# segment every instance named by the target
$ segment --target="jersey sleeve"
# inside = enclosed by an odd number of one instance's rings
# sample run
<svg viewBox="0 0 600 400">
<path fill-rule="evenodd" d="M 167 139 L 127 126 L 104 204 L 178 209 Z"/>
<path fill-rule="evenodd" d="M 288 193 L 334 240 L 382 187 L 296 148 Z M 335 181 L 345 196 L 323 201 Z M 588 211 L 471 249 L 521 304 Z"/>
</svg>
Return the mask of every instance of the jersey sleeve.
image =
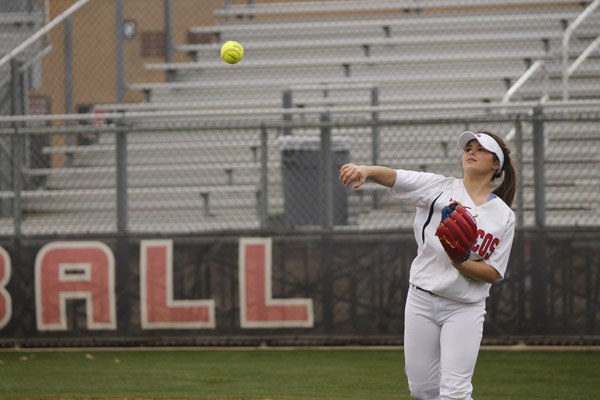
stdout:
<svg viewBox="0 0 600 400">
<path fill-rule="evenodd" d="M 394 186 L 388 190 L 391 195 L 400 199 L 407 203 L 422 207 L 426 206 L 430 202 L 433 192 L 438 194 L 443 188 L 444 184 L 449 178 L 439 175 L 431 173 L 406 170 L 396 170 L 396 180 Z"/>
<path fill-rule="evenodd" d="M 497 270 L 500 275 L 500 279 L 504 278 L 514 238 L 515 226 L 515 218 L 514 214 L 511 210 L 507 219 L 506 228 L 498 245 L 493 253 L 487 263 Z"/>
</svg>

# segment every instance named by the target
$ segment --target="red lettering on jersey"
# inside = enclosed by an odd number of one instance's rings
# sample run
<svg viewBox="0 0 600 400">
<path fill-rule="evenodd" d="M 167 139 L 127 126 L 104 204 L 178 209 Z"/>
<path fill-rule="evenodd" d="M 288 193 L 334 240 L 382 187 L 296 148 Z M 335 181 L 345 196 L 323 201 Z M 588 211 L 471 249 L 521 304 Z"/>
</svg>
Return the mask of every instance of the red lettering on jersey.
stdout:
<svg viewBox="0 0 600 400">
<path fill-rule="evenodd" d="M 142 329 L 182 329 L 215 328 L 215 305 L 213 299 L 199 300 L 175 300 L 173 293 L 173 240 L 146 240 L 141 242 L 140 251 L 140 287 L 141 321 Z"/>
<path fill-rule="evenodd" d="M 4 328 L 10 321 L 12 314 L 12 298 L 5 288 L 11 276 L 11 260 L 6 250 L 2 247 L 0 247 L 0 329 Z"/>
<path fill-rule="evenodd" d="M 478 251 L 480 246 L 477 243 L 477 242 L 478 239 L 476 241 L 476 243 L 471 249 L 472 252 L 476 252 Z M 484 231 L 480 229 L 479 229 L 477 233 L 477 238 L 481 238 L 479 237 L 483 238 L 484 236 Z"/>
<path fill-rule="evenodd" d="M 482 243 L 478 252 L 480 256 L 484 257 L 485 256 L 490 245 L 492 241 L 492 235 L 488 233 L 489 234 L 486 234 L 484 239 Z"/>
<path fill-rule="evenodd" d="M 479 229 L 477 233 L 477 238 L 484 238 L 481 244 L 476 243 L 472 248 L 472 252 L 477 253 L 482 257 L 487 260 L 492 254 L 494 252 L 496 247 L 499 243 L 499 239 L 495 238 L 490 233 L 486 234 L 483 230 Z"/>
<path fill-rule="evenodd" d="M 499 240 L 498 238 L 494 238 L 490 245 L 490 251 L 483 257 L 487 260 L 495 250 L 495 247 L 499 244 Z"/>
<path fill-rule="evenodd" d="M 116 329 L 116 323 L 114 277 L 115 272 L 114 257 L 110 248 L 102 242 L 53 242 L 46 245 L 39 251 L 35 263 L 35 278 L 36 317 L 38 330 L 67 330 L 66 302 L 71 299 L 82 299 L 86 301 L 87 323 L 87 328 L 91 330 Z"/>
<path fill-rule="evenodd" d="M 272 277 L 272 238 L 241 238 L 239 246 L 239 271 L 240 323 L 242 328 L 275 328 L 298 327 L 314 327 L 313 308 L 313 300 L 301 298 L 273 299 L 271 291 Z"/>
</svg>

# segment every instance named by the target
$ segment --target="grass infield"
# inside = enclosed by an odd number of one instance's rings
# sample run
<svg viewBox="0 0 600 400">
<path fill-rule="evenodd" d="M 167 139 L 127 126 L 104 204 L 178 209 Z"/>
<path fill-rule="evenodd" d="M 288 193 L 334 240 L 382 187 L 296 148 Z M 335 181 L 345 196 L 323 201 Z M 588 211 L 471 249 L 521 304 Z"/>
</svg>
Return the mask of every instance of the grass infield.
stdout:
<svg viewBox="0 0 600 400">
<path fill-rule="evenodd" d="M 307 349 L 260 350 L 254 349 L 214 350 L 201 349 L 167 350 L 110 350 L 85 349 L 65 351 L 0 351 L 0 399 L 197 399 L 230 400 L 327 399 L 362 400 L 409 399 L 402 350 L 398 349 L 339 349 L 329 350 Z M 600 351 L 525 351 L 481 350 L 474 377 L 474 398 L 478 400 L 534 399 L 555 400 L 600 400 L 599 372 L 600 368 Z"/>
</svg>

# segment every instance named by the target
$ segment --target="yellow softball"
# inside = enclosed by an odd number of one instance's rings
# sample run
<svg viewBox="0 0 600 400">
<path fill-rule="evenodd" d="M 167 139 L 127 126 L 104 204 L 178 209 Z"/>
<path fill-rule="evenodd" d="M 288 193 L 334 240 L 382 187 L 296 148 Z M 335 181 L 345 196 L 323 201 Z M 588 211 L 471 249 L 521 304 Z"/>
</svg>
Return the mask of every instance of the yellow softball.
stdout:
<svg viewBox="0 0 600 400">
<path fill-rule="evenodd" d="M 243 58 L 244 52 L 243 46 L 239 43 L 235 41 L 227 41 L 221 48 L 221 58 L 226 62 L 230 64 L 235 64 Z"/>
</svg>

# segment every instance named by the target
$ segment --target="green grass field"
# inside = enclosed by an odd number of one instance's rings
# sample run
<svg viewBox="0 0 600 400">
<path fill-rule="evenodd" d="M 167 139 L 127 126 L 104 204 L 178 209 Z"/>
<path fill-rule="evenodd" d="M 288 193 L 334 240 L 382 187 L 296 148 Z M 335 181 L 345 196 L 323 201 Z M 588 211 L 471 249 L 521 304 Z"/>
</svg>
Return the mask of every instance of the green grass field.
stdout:
<svg viewBox="0 0 600 400">
<path fill-rule="evenodd" d="M 405 376 L 402 350 L 393 349 L 321 350 L 304 349 L 290 350 L 122 350 L 89 350 L 78 351 L 0 351 L 0 398 L 5 399 L 230 399 L 366 399 L 370 400 L 409 399 Z M 551 399 L 600 400 L 600 351 L 523 351 L 481 350 L 474 378 L 474 398 L 478 400 Z"/>
</svg>

